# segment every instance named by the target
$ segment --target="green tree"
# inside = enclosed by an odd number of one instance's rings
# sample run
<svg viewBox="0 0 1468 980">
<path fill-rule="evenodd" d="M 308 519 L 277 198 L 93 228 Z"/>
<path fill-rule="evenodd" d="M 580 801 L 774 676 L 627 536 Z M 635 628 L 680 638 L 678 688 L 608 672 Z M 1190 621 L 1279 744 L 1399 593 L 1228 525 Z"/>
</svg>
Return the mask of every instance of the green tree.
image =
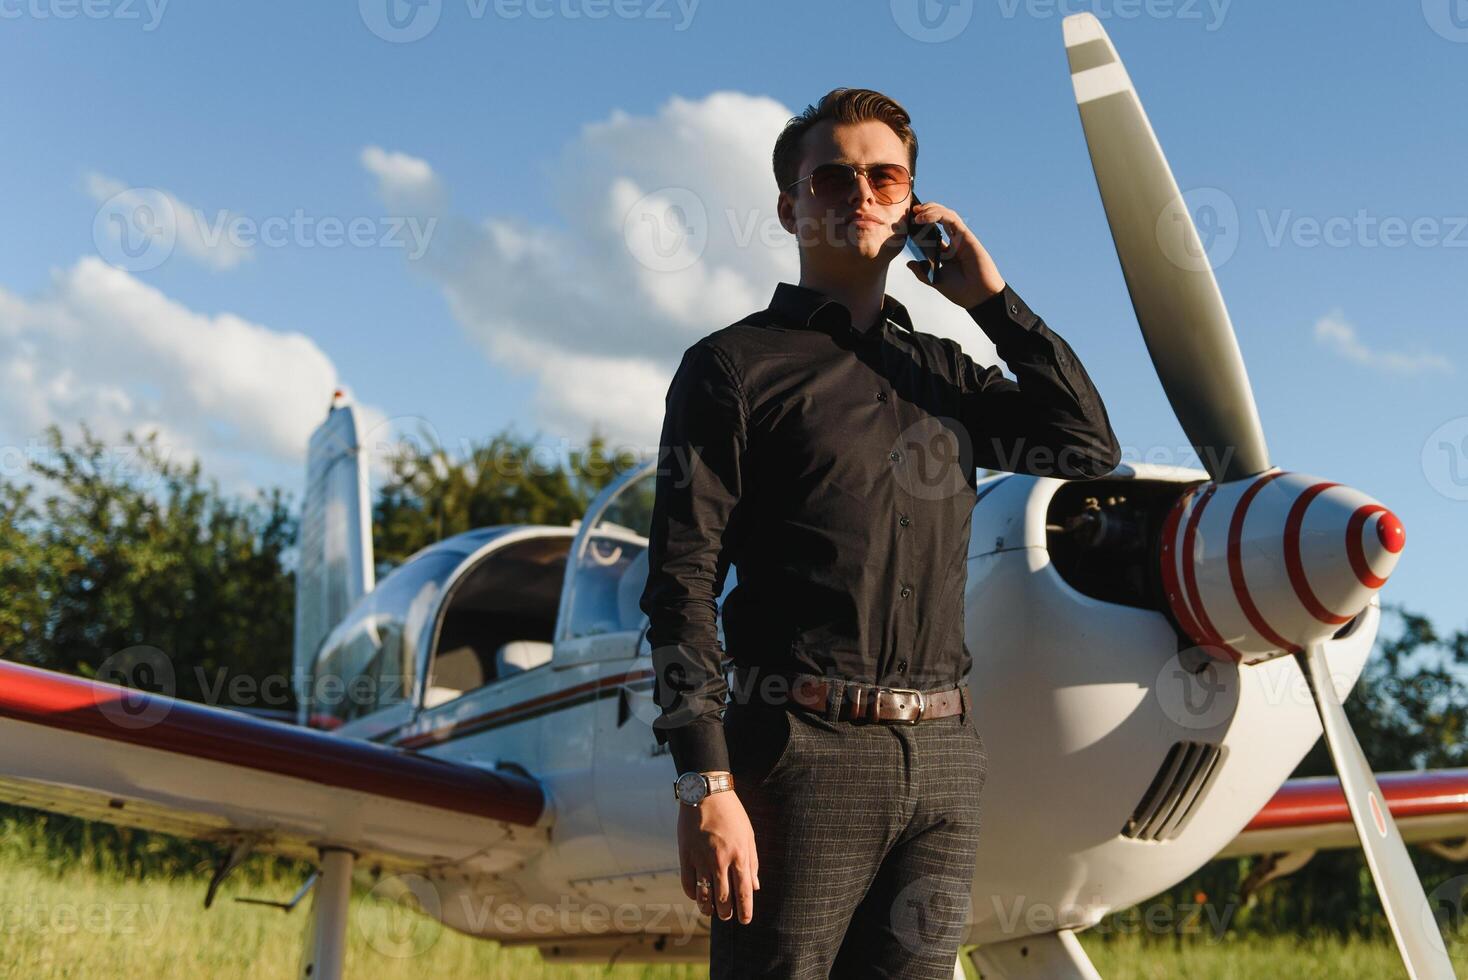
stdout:
<svg viewBox="0 0 1468 980">
<path fill-rule="evenodd" d="M 0 656 L 88 677 L 117 652 L 140 646 L 156 648 L 172 663 L 178 696 L 201 701 L 220 678 L 244 675 L 258 680 L 290 670 L 294 579 L 283 560 L 296 538 L 296 522 L 280 490 L 262 491 L 253 503 L 222 497 L 215 481 L 204 485 L 197 460 L 186 468 L 167 459 L 154 434 L 141 441 L 129 433 L 121 447 L 108 446 L 82 424 L 79 444 L 68 447 L 56 425 L 45 430 L 51 458 L 29 462 L 39 485 L 0 485 L 0 541 L 4 546 L 5 611 L 0 616 Z M 227 683 L 218 693 L 229 703 Z M 45 486 L 44 500 L 31 502 Z"/>
<path fill-rule="evenodd" d="M 594 430 L 586 449 L 573 450 L 563 459 L 549 454 L 538 436 L 523 440 L 507 430 L 471 446 L 463 459 L 455 460 L 442 447 L 406 438 L 389 455 L 390 476 L 373 508 L 374 555 L 380 571 L 389 569 L 420 549 L 445 538 L 477 527 L 517 524 L 567 525 L 580 518 L 595 495 L 616 477 L 639 462 L 631 453 L 608 454 L 605 438 Z"/>
</svg>

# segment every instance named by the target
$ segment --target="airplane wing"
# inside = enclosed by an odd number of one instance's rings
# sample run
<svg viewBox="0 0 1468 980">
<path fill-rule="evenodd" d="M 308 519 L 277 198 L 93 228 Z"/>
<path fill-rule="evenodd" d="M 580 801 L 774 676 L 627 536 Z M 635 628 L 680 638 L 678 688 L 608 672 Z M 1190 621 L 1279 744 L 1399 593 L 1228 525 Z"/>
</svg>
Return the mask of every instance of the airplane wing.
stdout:
<svg viewBox="0 0 1468 980">
<path fill-rule="evenodd" d="M 1314 777 L 1288 780 L 1252 820 L 1216 857 L 1263 855 L 1359 847 L 1359 840 L 1338 778 Z M 1405 842 L 1429 844 L 1449 840 L 1468 841 L 1468 768 L 1381 773 L 1375 776 Z M 1439 845 L 1439 852 L 1458 851 Z"/>
<path fill-rule="evenodd" d="M 449 867 L 491 875 L 519 865 L 548 844 L 552 809 L 541 783 L 523 773 L 474 766 L 23 665 L 0 661 L 0 801 L 223 844 L 315 861 L 322 846 L 351 850 L 362 867 L 378 866 L 390 874 Z"/>
</svg>

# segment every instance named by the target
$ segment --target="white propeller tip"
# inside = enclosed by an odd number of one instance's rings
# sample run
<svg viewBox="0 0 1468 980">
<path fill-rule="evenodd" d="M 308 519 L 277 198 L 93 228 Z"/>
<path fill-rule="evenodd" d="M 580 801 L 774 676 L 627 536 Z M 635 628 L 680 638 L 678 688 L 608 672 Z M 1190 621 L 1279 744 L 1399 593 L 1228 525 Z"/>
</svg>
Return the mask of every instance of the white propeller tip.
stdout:
<svg viewBox="0 0 1468 980">
<path fill-rule="evenodd" d="M 1066 16 L 1062 24 L 1064 41 L 1066 48 L 1075 47 L 1095 40 L 1107 38 L 1106 32 L 1094 14 L 1086 12 Z"/>
</svg>

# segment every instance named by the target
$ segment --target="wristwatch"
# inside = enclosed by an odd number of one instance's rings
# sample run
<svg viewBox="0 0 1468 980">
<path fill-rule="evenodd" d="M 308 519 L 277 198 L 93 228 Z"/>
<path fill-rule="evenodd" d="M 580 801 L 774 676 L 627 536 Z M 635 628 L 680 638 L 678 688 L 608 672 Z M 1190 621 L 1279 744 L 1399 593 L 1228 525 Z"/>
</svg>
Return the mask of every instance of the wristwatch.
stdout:
<svg viewBox="0 0 1468 980">
<path fill-rule="evenodd" d="M 690 771 L 680 774 L 674 782 L 674 796 L 681 803 L 696 807 L 712 793 L 734 789 L 732 773 L 725 771 L 714 771 L 704 772 Z"/>
</svg>

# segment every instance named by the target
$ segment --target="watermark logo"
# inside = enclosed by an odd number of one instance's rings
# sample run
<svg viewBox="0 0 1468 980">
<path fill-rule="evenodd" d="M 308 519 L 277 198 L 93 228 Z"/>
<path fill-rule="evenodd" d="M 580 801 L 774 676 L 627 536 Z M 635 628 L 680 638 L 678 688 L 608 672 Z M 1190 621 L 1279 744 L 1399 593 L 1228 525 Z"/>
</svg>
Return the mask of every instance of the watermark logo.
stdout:
<svg viewBox="0 0 1468 980">
<path fill-rule="evenodd" d="M 143 187 L 126 189 L 108 198 L 96 212 L 93 225 L 93 240 L 99 255 L 111 265 L 129 272 L 141 272 L 156 268 L 169 258 L 177 242 L 178 230 L 176 213 L 171 199 L 159 189 Z"/>
<path fill-rule="evenodd" d="M 157 647 L 139 645 L 123 649 L 106 658 L 98 668 L 94 679 L 118 688 L 95 688 L 93 692 L 94 703 L 105 717 L 118 727 L 131 730 L 145 729 L 160 723 L 170 710 L 177 688 L 175 671 L 171 659 Z"/>
<path fill-rule="evenodd" d="M 1468 500 L 1468 416 L 1460 416 L 1443 423 L 1429 435 L 1422 447 L 1421 462 L 1423 472 L 1432 488 L 1443 496 L 1453 500 Z"/>
<path fill-rule="evenodd" d="M 1197 272 L 1220 267 L 1232 257 L 1238 247 L 1240 235 L 1240 222 L 1237 208 L 1230 195 L 1217 187 L 1194 188 L 1169 201 L 1158 216 L 1155 229 L 1157 242 L 1165 257 L 1174 265 L 1183 270 Z"/>
<path fill-rule="evenodd" d="M 973 921 L 972 899 L 967 885 L 959 881 L 923 876 L 906 885 L 898 894 L 891 907 L 891 928 L 904 948 L 916 954 L 938 945 L 958 946 Z"/>
<path fill-rule="evenodd" d="M 950 417 L 928 416 L 902 430 L 887 455 L 898 484 L 917 500 L 943 500 L 971 490 L 971 482 L 975 469 L 975 457 L 966 427 L 958 420 Z"/>
<path fill-rule="evenodd" d="M 701 199 L 693 191 L 679 187 L 667 187 L 643 195 L 627 211 L 623 220 L 623 237 L 629 251 L 637 262 L 649 270 L 660 272 L 677 272 L 688 268 L 698 261 L 708 244 L 709 222 L 706 209 Z"/>
<path fill-rule="evenodd" d="M 1227 722 L 1234 714 L 1239 698 L 1239 677 L 1237 666 L 1217 660 L 1198 648 L 1194 648 L 1192 657 L 1173 656 L 1165 661 L 1154 682 L 1154 690 L 1164 714 L 1179 727 L 1192 730 L 1212 729 Z M 1189 661 L 1201 661 L 1196 671 L 1190 668 Z"/>
<path fill-rule="evenodd" d="M 1459 937 L 1468 927 L 1468 875 L 1458 875 L 1441 883 L 1429 893 L 1423 913 L 1423 930 L 1434 947 L 1447 952 L 1444 936 Z"/>
<path fill-rule="evenodd" d="M 1425 19 L 1433 31 L 1446 40 L 1457 43 L 1468 43 L 1468 0 L 1422 0 L 1422 8 Z"/>
<path fill-rule="evenodd" d="M 966 29 L 973 15 L 974 0 L 890 0 L 890 10 L 894 21 L 903 32 L 915 40 L 926 43 L 939 43 L 953 39 Z"/>
<path fill-rule="evenodd" d="M 356 927 L 371 948 L 384 956 L 396 959 L 413 958 L 429 950 L 438 940 L 444 929 L 441 919 L 442 901 L 435 883 L 423 876 L 413 872 L 382 878 L 369 892 L 368 901 L 361 903 L 354 918 Z"/>
<path fill-rule="evenodd" d="M 390 43 L 409 43 L 422 39 L 436 27 L 442 12 L 442 0 L 359 0 L 359 12 L 364 23 L 373 34 Z"/>
</svg>

